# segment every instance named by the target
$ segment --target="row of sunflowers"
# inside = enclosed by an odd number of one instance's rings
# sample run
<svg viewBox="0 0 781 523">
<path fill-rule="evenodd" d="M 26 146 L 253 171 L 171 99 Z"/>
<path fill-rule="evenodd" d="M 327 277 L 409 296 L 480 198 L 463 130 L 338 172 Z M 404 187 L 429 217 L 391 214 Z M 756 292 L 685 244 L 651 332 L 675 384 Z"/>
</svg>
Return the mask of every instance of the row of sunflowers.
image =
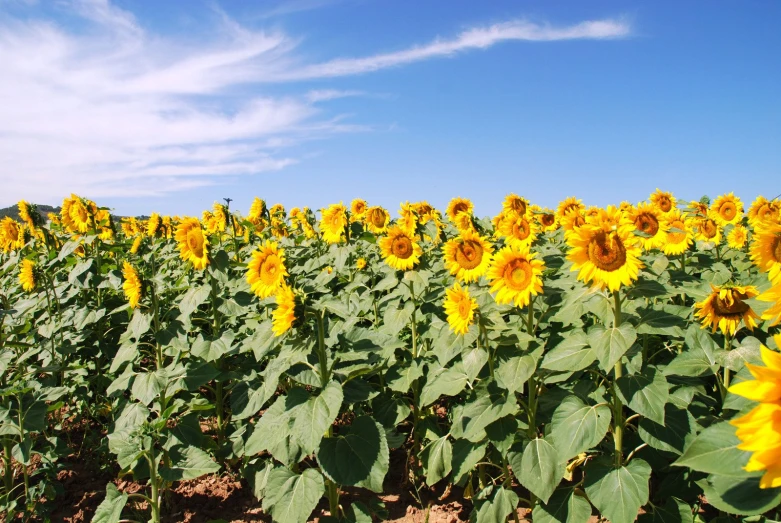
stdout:
<svg viewBox="0 0 781 523">
<path fill-rule="evenodd" d="M 270 207 L 256 197 L 246 217 L 220 203 L 198 217 L 160 216 L 118 219 L 92 201 L 71 194 L 58 213 L 43 218 L 34 205 L 19 201 L 19 218 L 0 220 L 0 436 L 3 442 L 2 510 L 8 517 L 45 517 L 57 493 L 56 473 L 68 466 L 67 426 L 84 422 L 92 428 L 103 468 L 146 485 L 143 492 L 125 492 L 111 481 L 92 521 L 165 520 L 167 492 L 179 482 L 222 472 L 244 479 L 266 513 L 279 522 L 383 520 L 388 515 L 380 497 L 394 477 L 423 505 L 436 496 L 459 496 L 470 504 L 476 522 L 518 520 L 519 508 L 530 509 L 532 520 L 585 523 L 594 513 L 616 523 L 641 520 L 706 520 L 717 515 L 775 520 L 781 497 L 781 337 L 772 334 L 781 320 L 781 202 L 758 197 L 747 209 L 733 193 L 686 203 L 659 189 L 644 202 L 599 208 L 568 197 L 553 211 L 511 193 L 494 219 L 479 219 L 470 200 L 454 197 L 443 214 L 426 202 L 403 203 L 395 219 L 388 210 L 359 199 L 321 209 Z"/>
</svg>

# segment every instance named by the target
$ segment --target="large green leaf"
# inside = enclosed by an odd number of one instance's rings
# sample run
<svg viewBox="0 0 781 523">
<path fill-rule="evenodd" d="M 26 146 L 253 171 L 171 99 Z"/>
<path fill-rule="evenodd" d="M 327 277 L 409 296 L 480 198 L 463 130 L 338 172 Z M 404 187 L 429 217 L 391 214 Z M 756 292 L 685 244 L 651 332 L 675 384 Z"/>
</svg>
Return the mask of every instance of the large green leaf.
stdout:
<svg viewBox="0 0 781 523">
<path fill-rule="evenodd" d="M 462 364 L 458 363 L 451 368 L 442 368 L 427 376 L 427 380 L 422 389 L 419 401 L 421 409 L 435 402 L 442 396 L 454 396 L 458 394 L 465 388 L 469 378 L 465 372 Z"/>
<path fill-rule="evenodd" d="M 473 443 L 464 439 L 459 439 L 454 442 L 452 463 L 453 473 L 453 483 L 460 484 L 475 467 L 485 455 L 487 448 L 487 442 Z"/>
<path fill-rule="evenodd" d="M 634 411 L 658 423 L 663 425 L 665 421 L 665 405 L 668 401 L 669 391 L 668 384 L 662 373 L 650 366 L 638 373 L 625 375 L 616 380 L 617 392 L 620 399 Z"/>
<path fill-rule="evenodd" d="M 362 416 L 355 419 L 349 427 L 345 427 L 338 436 L 323 439 L 317 453 L 317 458 L 322 470 L 325 475 L 338 484 L 349 486 L 361 486 L 377 492 L 382 492 L 382 485 L 389 466 L 389 451 L 384 430 L 381 425 L 368 416 Z"/>
<path fill-rule="evenodd" d="M 696 521 L 691 507 L 686 503 L 676 498 L 668 498 L 663 505 L 658 505 L 654 506 L 651 512 L 646 512 L 638 517 L 638 523 L 694 523 L 702 520 L 698 519 Z M 715 519 L 710 521 L 716 521 Z"/>
<path fill-rule="evenodd" d="M 516 477 L 520 483 L 545 503 L 547 503 L 550 497 L 558 485 L 563 475 L 565 466 L 559 459 L 557 451 L 549 442 L 542 438 L 536 438 L 528 444 L 521 455 L 511 453 L 511 463 Z"/>
<path fill-rule="evenodd" d="M 508 516 L 516 509 L 519 499 L 517 495 L 514 491 L 498 487 L 490 486 L 478 495 L 476 504 L 472 514 L 476 523 L 505 523 Z"/>
<path fill-rule="evenodd" d="M 411 409 L 407 400 L 401 397 L 394 396 L 387 392 L 381 393 L 373 399 L 371 403 L 374 416 L 381 424 L 387 428 L 394 428 L 411 414 Z"/>
<path fill-rule="evenodd" d="M 551 350 L 546 353 L 540 367 L 550 370 L 565 372 L 572 372 L 584 369 L 596 360 L 596 354 L 592 348 L 588 346 L 588 337 L 583 331 L 576 331 L 570 334 Z"/>
<path fill-rule="evenodd" d="M 450 433 L 455 439 L 464 438 L 474 442 L 481 440 L 485 435 L 484 431 L 487 426 L 500 418 L 516 412 L 517 408 L 513 397 L 509 396 L 493 382 L 484 382 L 473 391 L 472 397 L 469 402 L 462 406 L 458 406 L 453 409 L 453 421 Z"/>
<path fill-rule="evenodd" d="M 538 363 L 543 353 L 544 348 L 540 345 L 536 345 L 534 349 L 519 355 L 507 356 L 518 350 L 507 350 L 503 348 L 497 351 L 497 359 L 495 374 L 498 384 L 512 393 L 523 391 L 524 386 L 532 375 L 536 372 Z"/>
<path fill-rule="evenodd" d="M 408 361 L 402 361 L 398 362 L 387 371 L 385 376 L 386 382 L 390 390 L 402 393 L 406 393 L 410 390 L 413 383 L 419 378 L 423 377 L 423 372 L 422 365 L 417 361 L 412 360 Z"/>
<path fill-rule="evenodd" d="M 293 433 L 302 449 L 308 454 L 313 453 L 319 445 L 326 431 L 337 418 L 343 399 L 342 385 L 335 381 L 331 381 L 319 395 L 309 398 L 306 403 L 299 406 L 296 411 L 293 427 Z"/>
<path fill-rule="evenodd" d="M 426 473 L 426 483 L 429 485 L 434 485 L 449 474 L 452 469 L 452 457 L 453 451 L 452 446 L 447 435 L 430 442 L 423 450 L 421 454 L 421 460 L 423 461 Z"/>
<path fill-rule="evenodd" d="M 578 396 L 570 395 L 565 398 L 556 409 L 552 418 L 550 435 L 551 443 L 557 450 L 560 462 L 564 462 L 601 442 L 608 430 L 611 418 L 610 408 L 605 405 L 586 405 Z"/>
<path fill-rule="evenodd" d="M 208 453 L 194 446 L 188 446 L 186 447 L 176 447 L 169 452 L 171 462 L 170 466 L 161 466 L 159 470 L 160 476 L 167 481 L 177 481 L 195 479 L 204 475 L 217 472 L 221 467 L 212 460 Z"/>
<path fill-rule="evenodd" d="M 679 459 L 672 464 L 679 466 L 684 466 L 702 472 L 727 476 L 740 477 L 751 475 L 743 469 L 749 459 L 750 453 L 738 449 L 737 445 L 741 443 L 735 432 L 735 428 L 726 421 L 721 421 L 705 429 L 688 445 Z"/>
<path fill-rule="evenodd" d="M 134 398 L 135 398 L 145 405 L 149 405 L 159 394 L 165 384 L 164 379 L 161 378 L 157 372 L 144 372 L 136 375 L 132 385 L 131 392 Z"/>
<path fill-rule="evenodd" d="M 182 298 L 179 307 L 180 312 L 185 316 L 188 317 L 203 303 L 209 298 L 211 291 L 211 285 L 204 285 L 192 288 L 187 291 Z"/>
<path fill-rule="evenodd" d="M 127 502 L 128 496 L 125 492 L 120 492 L 113 483 L 108 483 L 106 487 L 106 496 L 97 508 L 92 519 L 92 523 L 118 523 L 121 518 L 121 514 Z"/>
<path fill-rule="evenodd" d="M 588 338 L 589 344 L 593 349 L 600 363 L 600 367 L 607 372 L 613 369 L 615 364 L 627 351 L 635 341 L 637 334 L 635 329 L 630 323 L 624 323 L 618 327 L 607 327 L 603 325 L 596 325 L 591 328 L 588 333 Z"/>
<path fill-rule="evenodd" d="M 701 487 L 709 503 L 719 510 L 732 514 L 745 515 L 754 515 L 761 514 L 781 504 L 781 488 L 761 489 L 758 484 L 763 473 L 756 473 L 751 477 L 739 478 L 714 474 L 696 483 Z"/>
<path fill-rule="evenodd" d="M 642 419 L 639 424 L 639 435 L 643 441 L 653 448 L 674 453 L 680 455 L 688 442 L 696 436 L 697 425 L 691 414 L 686 410 L 668 403 L 665 407 L 665 416 L 664 425 L 659 424 L 647 418 Z"/>
<path fill-rule="evenodd" d="M 274 520 L 279 523 L 306 523 L 325 491 L 323 476 L 315 469 L 311 468 L 307 469 L 301 474 L 297 474 L 285 468 L 275 468 L 269 473 L 264 490 L 266 494 L 263 499 L 262 508 L 271 515 Z"/>
<path fill-rule="evenodd" d="M 293 438 L 292 431 L 296 409 L 310 398 L 308 393 L 301 388 L 294 388 L 285 396 L 280 396 L 264 414 L 254 427 L 245 444 L 245 453 L 249 456 L 255 455 L 265 450 L 269 451 L 276 459 L 287 465 L 296 460 L 300 450 L 297 443 Z"/>
<path fill-rule="evenodd" d="M 587 523 L 591 515 L 591 504 L 582 496 L 575 493 L 574 489 L 570 488 L 562 488 L 556 490 L 547 502 L 538 504 L 533 509 L 532 515 L 534 523 Z"/>
<path fill-rule="evenodd" d="M 648 501 L 649 493 L 649 481 L 651 473 L 651 466 L 641 459 L 635 458 L 625 466 L 616 468 L 608 459 L 597 460 L 587 467 L 585 473 L 585 490 L 589 498 L 596 508 L 612 523 L 633 523 L 637 517 L 639 509 Z"/>
</svg>

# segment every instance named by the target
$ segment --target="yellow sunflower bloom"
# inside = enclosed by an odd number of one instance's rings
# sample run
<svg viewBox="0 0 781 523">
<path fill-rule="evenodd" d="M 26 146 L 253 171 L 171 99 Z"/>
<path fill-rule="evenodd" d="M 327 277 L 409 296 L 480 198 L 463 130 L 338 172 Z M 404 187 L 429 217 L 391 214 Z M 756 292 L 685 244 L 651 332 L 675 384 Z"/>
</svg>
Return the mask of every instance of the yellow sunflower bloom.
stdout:
<svg viewBox="0 0 781 523">
<path fill-rule="evenodd" d="M 32 292 L 36 286 L 36 280 L 34 271 L 35 269 L 35 262 L 25 258 L 21 263 L 19 275 L 19 280 L 22 287 L 26 292 Z"/>
<path fill-rule="evenodd" d="M 764 196 L 758 196 L 751 205 L 748 212 L 749 223 L 754 227 L 756 227 L 766 222 L 770 222 L 774 221 L 778 222 L 781 218 L 781 202 L 775 199 L 769 202 Z"/>
<path fill-rule="evenodd" d="M 579 211 L 575 211 L 573 210 L 564 215 L 559 217 L 560 223 L 566 234 L 580 227 L 586 223 L 585 216 Z"/>
<path fill-rule="evenodd" d="M 396 221 L 396 225 L 403 229 L 408 236 L 414 237 L 416 232 L 418 220 L 417 216 L 414 210 L 413 205 L 408 202 L 400 204 L 400 218 Z"/>
<path fill-rule="evenodd" d="M 271 241 L 267 241 L 252 253 L 252 258 L 248 263 L 246 279 L 252 290 L 259 298 L 263 299 L 275 294 L 280 290 L 288 273 L 284 264 L 285 259 L 284 254 L 284 249 L 278 248 L 278 243 Z"/>
<path fill-rule="evenodd" d="M 763 224 L 754 229 L 752 242 L 750 248 L 750 256 L 753 263 L 762 271 L 768 273 L 769 278 L 774 284 L 781 281 L 781 224 L 772 222 Z"/>
<path fill-rule="evenodd" d="M 541 231 L 546 232 L 556 231 L 559 227 L 559 223 L 557 215 L 551 210 L 546 208 L 547 209 L 541 209 L 538 214 L 535 214 L 535 218 L 540 227 Z"/>
<path fill-rule="evenodd" d="M 739 250 L 743 249 L 747 242 L 748 233 L 745 227 L 741 225 L 736 225 L 729 233 L 727 236 L 727 242 L 729 247 Z"/>
<path fill-rule="evenodd" d="M 36 225 L 36 221 L 34 214 L 37 215 L 37 212 L 32 209 L 29 203 L 24 200 L 20 200 L 17 205 L 18 205 L 19 217 L 27 224 L 30 229 L 35 229 Z"/>
<path fill-rule="evenodd" d="M 146 228 L 146 232 L 147 236 L 152 237 L 159 237 L 163 231 L 162 228 L 162 221 L 160 215 L 157 213 L 152 213 L 147 221 Z"/>
<path fill-rule="evenodd" d="M 280 336 L 291 329 L 296 319 L 296 299 L 293 291 L 288 285 L 283 285 L 276 294 L 276 300 L 277 306 L 272 315 L 272 330 L 275 336 Z"/>
<path fill-rule="evenodd" d="M 701 241 L 713 243 L 718 246 L 721 242 L 722 236 L 722 228 L 716 221 L 711 218 L 703 218 L 699 219 L 695 219 L 693 223 L 695 232 L 695 239 Z"/>
<path fill-rule="evenodd" d="M 474 312 L 478 306 L 476 301 L 471 297 L 467 288 L 463 288 L 456 282 L 453 287 L 446 289 L 446 297 L 443 305 L 450 328 L 454 333 L 463 335 L 467 333 L 470 325 L 474 322 Z"/>
<path fill-rule="evenodd" d="M 742 320 L 751 331 L 757 325 L 755 320 L 760 318 L 744 300 L 755 297 L 760 293 L 754 286 L 736 286 L 727 284 L 719 287 L 711 285 L 712 291 L 710 295 L 701 302 L 694 303 L 695 317 L 700 319 L 703 328 L 711 327 L 714 333 L 719 328 L 723 334 L 733 336 L 740 326 Z"/>
<path fill-rule="evenodd" d="M 558 218 L 561 219 L 567 215 L 571 212 L 581 213 L 585 210 L 585 206 L 583 204 L 581 200 L 575 197 L 568 197 L 559 203 L 556 213 Z"/>
<path fill-rule="evenodd" d="M 367 263 L 365 259 L 361 257 L 356 260 L 356 266 L 357 270 L 362 270 L 366 267 Z"/>
<path fill-rule="evenodd" d="M 662 213 L 653 205 L 642 203 L 630 210 L 628 216 L 635 226 L 636 231 L 643 233 L 643 235 L 638 235 L 643 249 L 647 251 L 660 248 L 664 245 L 667 235 L 668 228 L 662 218 Z"/>
<path fill-rule="evenodd" d="M 694 236 L 690 220 L 686 219 L 682 213 L 676 209 L 664 216 L 663 222 L 667 230 L 662 248 L 665 255 L 669 256 L 674 255 L 681 255 L 691 246 L 694 240 Z"/>
<path fill-rule="evenodd" d="M 722 195 L 716 198 L 709 210 L 709 217 L 716 221 L 719 225 L 724 226 L 738 223 L 742 219 L 743 213 L 743 202 L 731 192 L 728 194 Z"/>
<path fill-rule="evenodd" d="M 534 241 L 536 240 L 539 226 L 535 222 L 531 221 L 525 216 L 512 214 L 514 215 L 506 215 L 499 225 L 498 234 L 504 238 L 506 244 L 517 249 L 530 248 Z"/>
<path fill-rule="evenodd" d="M 203 270 L 209 264 L 208 253 L 208 244 L 201 224 L 197 218 L 186 218 L 181 222 L 177 228 L 175 238 L 178 244 L 180 251 L 180 256 L 183 260 L 191 262 L 196 269 Z"/>
<path fill-rule="evenodd" d="M 775 488 L 781 486 L 781 354 L 761 346 L 761 356 L 764 366 L 745 364 L 749 371 L 755 379 L 741 382 L 731 386 L 728 391 L 759 403 L 748 413 L 729 422 L 737 428 L 736 435 L 742 441 L 736 448 L 753 453 L 744 468 L 748 472 L 765 471 L 760 480 L 760 488 Z M 774 337 L 777 345 L 781 346 L 781 334 Z"/>
<path fill-rule="evenodd" d="M 422 249 L 418 243 L 409 235 L 404 230 L 397 226 L 393 226 L 389 228 L 387 236 L 382 237 L 379 242 L 382 255 L 388 265 L 397 270 L 410 270 L 419 262 L 422 255 Z"/>
<path fill-rule="evenodd" d="M 650 200 L 651 204 L 658 208 L 663 213 L 668 213 L 675 209 L 677 204 L 676 198 L 669 192 L 664 192 L 657 188 L 655 192 L 650 195 Z"/>
<path fill-rule="evenodd" d="M 72 195 L 72 199 L 68 213 L 72 227 L 72 232 L 86 233 L 92 228 L 93 222 L 93 217 L 90 211 L 90 207 L 78 196 Z"/>
<path fill-rule="evenodd" d="M 328 243 L 339 243 L 343 238 L 345 232 L 345 228 L 348 224 L 346 212 L 346 208 L 342 203 L 330 205 L 328 208 L 322 210 L 322 218 L 320 222 L 320 229 L 324 240 Z"/>
<path fill-rule="evenodd" d="M 429 221 L 436 218 L 435 209 L 426 201 L 412 203 L 412 207 L 415 212 L 416 213 L 421 224 L 425 224 Z"/>
<path fill-rule="evenodd" d="M 139 236 L 135 237 L 135 238 L 132 245 L 130 249 L 130 253 L 133 254 L 137 254 L 138 251 L 141 245 L 143 238 L 140 234 Z"/>
<path fill-rule="evenodd" d="M 511 193 L 505 197 L 502 205 L 502 209 L 504 213 L 514 213 L 521 216 L 526 215 L 529 205 L 528 200 L 513 193 Z"/>
<path fill-rule="evenodd" d="M 6 252 L 21 249 L 26 243 L 26 237 L 24 225 L 17 222 L 10 217 L 6 216 L 0 223 L 0 249 Z"/>
<path fill-rule="evenodd" d="M 451 222 L 455 222 L 458 215 L 463 212 L 470 214 L 472 214 L 474 206 L 472 202 L 468 199 L 456 197 L 450 201 L 446 210 L 446 214 Z"/>
<path fill-rule="evenodd" d="M 528 248 L 516 249 L 509 247 L 504 247 L 496 253 L 487 276 L 491 284 L 490 291 L 495 294 L 495 301 L 500 304 L 514 303 L 517 307 L 523 307 L 529 304 L 531 297 L 541 293 L 543 288 L 541 276 L 545 266 L 543 261 L 536 259 L 536 253 L 531 253 Z"/>
<path fill-rule="evenodd" d="M 571 249 L 566 258 L 573 262 L 572 271 L 579 270 L 577 278 L 587 283 L 591 282 L 594 287 L 607 288 L 611 291 L 618 291 L 622 285 L 629 285 L 637 279 L 639 271 L 643 265 L 639 259 L 641 252 L 640 243 L 633 233 L 635 225 L 627 219 L 617 226 L 609 223 L 588 223 L 573 231 L 566 239 Z"/>
<path fill-rule="evenodd" d="M 381 234 L 387 232 L 390 219 L 389 213 L 383 208 L 379 206 L 373 206 L 368 209 L 365 216 L 364 223 L 369 231 L 375 234 Z"/>
<path fill-rule="evenodd" d="M 443 247 L 445 266 L 458 280 L 468 283 L 477 280 L 486 273 L 490 265 L 493 248 L 486 238 L 471 230 L 463 230 L 459 236 L 447 241 Z"/>
<path fill-rule="evenodd" d="M 131 308 L 137 308 L 142 296 L 142 283 L 139 275 L 135 268 L 129 263 L 125 261 L 123 264 L 123 269 L 122 271 L 124 279 L 123 285 L 123 289 L 125 296 L 128 301 Z"/>
<path fill-rule="evenodd" d="M 459 231 L 475 230 L 472 214 L 465 211 L 458 213 L 453 221 L 453 222 Z"/>
<path fill-rule="evenodd" d="M 769 326 L 772 327 L 780 323 L 781 323 L 781 281 L 757 297 L 757 300 L 774 303 L 762 314 L 761 318 L 770 322 Z"/>
<path fill-rule="evenodd" d="M 259 220 L 263 215 L 266 209 L 265 203 L 262 199 L 255 197 L 251 205 L 250 210 L 248 214 L 248 220 L 252 221 Z"/>
<path fill-rule="evenodd" d="M 363 221 L 365 215 L 367 210 L 367 203 L 365 200 L 358 198 L 352 200 L 350 210 L 351 214 L 350 221 L 353 222 L 358 222 Z"/>
</svg>

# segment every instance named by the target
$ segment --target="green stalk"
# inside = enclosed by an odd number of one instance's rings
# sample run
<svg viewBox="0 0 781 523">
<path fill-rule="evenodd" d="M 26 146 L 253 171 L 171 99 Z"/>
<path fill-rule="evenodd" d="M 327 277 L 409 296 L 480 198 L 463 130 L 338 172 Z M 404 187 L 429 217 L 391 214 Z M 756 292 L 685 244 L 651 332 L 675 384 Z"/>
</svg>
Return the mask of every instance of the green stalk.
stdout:
<svg viewBox="0 0 781 523">
<path fill-rule="evenodd" d="M 721 394 L 722 404 L 726 399 L 727 392 L 730 386 L 731 376 L 730 369 L 725 365 L 723 369 L 723 385 L 721 390 Z M 724 350 L 728 352 L 731 348 L 731 337 L 729 333 L 725 333 Z"/>
<path fill-rule="evenodd" d="M 6 499 L 6 504 L 10 503 L 11 499 L 10 497 L 14 486 L 14 478 L 12 464 L 12 441 L 8 438 L 4 438 L 3 441 L 4 452 L 3 456 L 4 464 L 4 480 Z"/>
<path fill-rule="evenodd" d="M 529 437 L 534 440 L 537 436 L 536 425 L 537 391 L 536 375 L 532 374 L 527 383 L 528 393 L 528 409 L 527 414 L 529 426 L 528 431 Z M 530 336 L 534 336 L 534 297 L 532 296 L 528 305 L 527 318 L 527 332 Z"/>
<path fill-rule="evenodd" d="M 160 508 L 161 494 L 159 490 L 159 482 L 157 470 L 157 461 L 154 453 L 154 449 L 150 449 L 147 455 L 147 459 L 149 463 L 150 469 L 151 503 L 150 503 L 152 515 L 150 522 L 155 523 L 160 523 Z"/>
<path fill-rule="evenodd" d="M 44 285 L 45 292 L 47 301 L 47 310 L 49 317 L 50 322 L 54 323 L 54 317 L 52 313 L 52 309 L 51 300 L 49 293 L 49 289 L 47 285 Z M 50 339 L 51 351 L 52 365 L 56 364 L 56 351 L 54 345 L 54 328 Z"/>
<path fill-rule="evenodd" d="M 614 423 L 614 431 L 615 463 L 618 468 L 623 465 L 623 456 L 622 449 L 624 424 L 623 417 L 623 405 L 616 391 L 617 387 L 615 382 L 623 376 L 623 367 L 620 358 L 616 363 L 614 368 L 613 397 Z M 620 327 L 621 323 L 621 300 L 618 291 L 613 291 L 614 301 L 614 328 Z"/>
<path fill-rule="evenodd" d="M 216 386 L 216 393 L 215 395 L 218 436 L 218 443 L 222 445 L 224 438 L 224 394 L 222 381 L 217 381 Z M 221 318 L 217 306 L 217 289 L 216 280 L 212 275 L 211 280 L 211 295 L 213 319 L 213 338 L 219 334 L 221 327 Z M 216 363 L 218 370 L 222 371 L 222 357 L 219 357 Z"/>
<path fill-rule="evenodd" d="M 327 355 L 325 348 L 325 331 L 324 324 L 325 310 L 315 313 L 317 328 L 317 352 L 319 363 L 319 370 L 321 385 L 323 391 L 327 386 L 330 380 L 330 373 L 328 369 Z M 332 517 L 339 518 L 339 488 L 337 484 L 326 477 L 326 493 L 329 503 L 329 509 Z M 326 432 L 326 437 L 331 437 L 333 427 L 329 426 Z"/>
</svg>

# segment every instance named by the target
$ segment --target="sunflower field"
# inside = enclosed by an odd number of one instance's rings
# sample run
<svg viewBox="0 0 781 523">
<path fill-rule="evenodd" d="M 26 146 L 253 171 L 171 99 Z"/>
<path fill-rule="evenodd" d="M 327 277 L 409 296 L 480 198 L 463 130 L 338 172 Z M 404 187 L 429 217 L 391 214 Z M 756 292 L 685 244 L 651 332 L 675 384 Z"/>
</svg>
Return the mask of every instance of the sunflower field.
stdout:
<svg viewBox="0 0 781 523">
<path fill-rule="evenodd" d="M 644 203 L 596 208 L 569 197 L 554 210 L 539 207 L 512 193 L 495 219 L 478 219 L 469 200 L 455 197 L 443 213 L 424 202 L 402 204 L 398 216 L 359 199 L 321 209 L 269 207 L 257 197 L 245 217 L 222 203 L 198 217 L 116 218 L 93 201 L 73 195 L 63 202 L 61 214 L 42 217 L 33 205 L 19 202 L 19 220 L 0 221 L 0 439 L 2 443 L 0 519 L 46 521 L 46 505 L 59 494 L 55 478 L 67 449 L 73 419 L 101 428 L 92 440 L 118 478 L 130 478 L 144 487 L 132 493 L 109 481 L 92 522 L 176 521 L 167 508 L 168 492 L 179 482 L 228 473 L 251 489 L 264 513 L 279 523 L 381 521 L 387 517 L 381 498 L 393 466 L 408 490 L 442 492 L 469 500 L 473 522 L 518 521 L 520 512 L 537 523 L 586 523 L 594 514 L 611 522 L 775 521 L 781 515 L 781 336 L 773 336 L 781 319 L 781 202 L 758 197 L 748 208 L 733 194 L 686 203 L 659 189 Z"/>
</svg>

